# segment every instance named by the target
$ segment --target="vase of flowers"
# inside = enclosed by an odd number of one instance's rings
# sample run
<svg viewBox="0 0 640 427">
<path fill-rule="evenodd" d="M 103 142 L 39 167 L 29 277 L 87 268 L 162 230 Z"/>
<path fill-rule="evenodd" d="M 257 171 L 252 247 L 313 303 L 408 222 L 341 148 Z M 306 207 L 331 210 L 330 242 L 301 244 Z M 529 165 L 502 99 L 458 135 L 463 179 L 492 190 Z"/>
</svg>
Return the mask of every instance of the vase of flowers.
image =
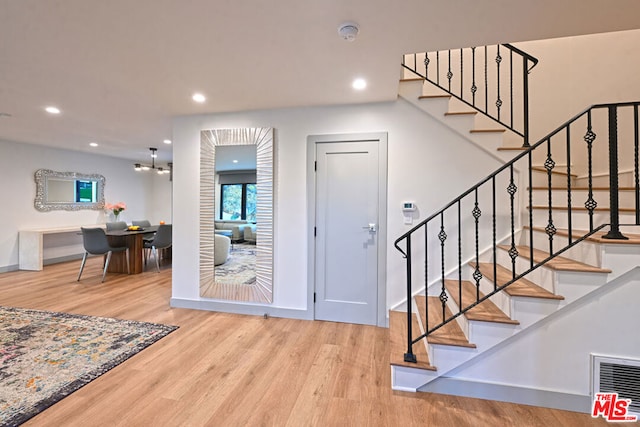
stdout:
<svg viewBox="0 0 640 427">
<path fill-rule="evenodd" d="M 119 218 L 120 213 L 126 209 L 126 206 L 124 202 L 119 202 L 115 204 L 108 204 L 110 203 L 105 204 L 105 209 L 108 210 L 112 211 L 114 215 L 115 221 L 118 221 L 118 216 Z"/>
</svg>

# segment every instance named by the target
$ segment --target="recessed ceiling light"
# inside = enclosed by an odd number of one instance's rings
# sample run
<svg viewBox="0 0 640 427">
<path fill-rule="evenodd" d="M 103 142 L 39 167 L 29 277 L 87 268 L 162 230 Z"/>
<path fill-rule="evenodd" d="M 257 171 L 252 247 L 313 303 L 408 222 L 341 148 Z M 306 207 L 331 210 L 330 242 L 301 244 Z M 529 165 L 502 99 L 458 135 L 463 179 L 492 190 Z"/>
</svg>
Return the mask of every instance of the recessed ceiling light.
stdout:
<svg viewBox="0 0 640 427">
<path fill-rule="evenodd" d="M 45 108 L 45 111 L 51 114 L 60 114 L 60 109 L 54 106 L 49 106 Z"/>
<path fill-rule="evenodd" d="M 171 144 L 172 142 L 171 140 L 167 139 L 166 138 L 163 142 L 166 144 Z"/>
<path fill-rule="evenodd" d="M 195 93 L 194 95 L 193 93 L 192 99 L 196 102 L 200 103 L 204 103 L 206 101 L 206 97 L 203 94 L 199 93 Z"/>
<path fill-rule="evenodd" d="M 352 87 L 357 90 L 362 90 L 366 88 L 367 84 L 367 83 L 364 79 L 360 78 L 358 78 L 354 80 L 352 84 Z"/>
<path fill-rule="evenodd" d="M 233 160 L 233 163 L 238 163 L 238 160 Z"/>
<path fill-rule="evenodd" d="M 97 147 L 98 145 L 99 144 L 95 142 L 91 142 L 89 145 L 92 147 Z"/>
</svg>

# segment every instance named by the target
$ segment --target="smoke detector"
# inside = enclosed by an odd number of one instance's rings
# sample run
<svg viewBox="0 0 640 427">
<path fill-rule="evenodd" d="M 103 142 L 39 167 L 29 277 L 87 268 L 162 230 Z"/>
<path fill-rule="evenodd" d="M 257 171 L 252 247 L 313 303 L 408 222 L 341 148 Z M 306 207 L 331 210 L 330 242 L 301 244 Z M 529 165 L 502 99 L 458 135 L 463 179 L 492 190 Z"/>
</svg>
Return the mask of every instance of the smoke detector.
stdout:
<svg viewBox="0 0 640 427">
<path fill-rule="evenodd" d="M 359 31 L 359 27 L 357 24 L 350 22 L 341 24 L 338 29 L 339 35 L 345 40 L 350 42 L 355 40 L 357 35 Z"/>
</svg>

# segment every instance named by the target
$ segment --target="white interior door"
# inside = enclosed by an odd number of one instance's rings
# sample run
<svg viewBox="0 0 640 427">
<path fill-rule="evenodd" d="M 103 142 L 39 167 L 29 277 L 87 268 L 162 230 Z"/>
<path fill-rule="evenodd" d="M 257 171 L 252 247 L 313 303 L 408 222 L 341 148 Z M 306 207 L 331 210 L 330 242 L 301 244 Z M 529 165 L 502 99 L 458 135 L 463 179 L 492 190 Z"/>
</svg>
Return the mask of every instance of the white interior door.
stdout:
<svg viewBox="0 0 640 427">
<path fill-rule="evenodd" d="M 379 175 L 379 145 L 378 140 L 340 143 L 316 143 L 316 198 L 315 299 L 315 319 L 375 325 L 377 321 L 378 281 Z"/>
</svg>

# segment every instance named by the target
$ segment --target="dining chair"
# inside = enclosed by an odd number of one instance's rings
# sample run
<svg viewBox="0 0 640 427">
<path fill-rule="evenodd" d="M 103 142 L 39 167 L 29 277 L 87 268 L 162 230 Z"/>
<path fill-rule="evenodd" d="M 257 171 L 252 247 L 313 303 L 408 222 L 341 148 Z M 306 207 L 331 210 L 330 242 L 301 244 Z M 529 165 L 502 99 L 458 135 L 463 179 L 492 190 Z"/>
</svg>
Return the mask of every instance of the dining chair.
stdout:
<svg viewBox="0 0 640 427">
<path fill-rule="evenodd" d="M 109 231 L 125 230 L 128 227 L 126 222 L 124 221 L 118 221 L 116 222 L 107 222 L 106 225 L 106 230 Z"/>
<path fill-rule="evenodd" d="M 144 242 L 144 249 L 150 249 L 153 255 L 154 255 L 157 271 L 160 272 L 159 265 L 159 255 L 158 250 L 164 249 L 168 248 L 172 246 L 172 224 L 163 224 L 159 225 L 158 229 L 152 241 Z"/>
<path fill-rule="evenodd" d="M 113 252 L 127 252 L 128 248 L 125 246 L 111 246 L 103 228 L 87 228 L 81 227 L 84 248 L 85 250 L 77 280 L 79 282 L 88 256 L 89 255 L 106 255 L 106 259 L 104 264 L 104 268 L 102 278 L 102 282 L 104 282 L 109 263 Z M 127 265 L 127 272 L 130 273 L 129 261 L 129 257 L 126 255 Z"/>
</svg>

